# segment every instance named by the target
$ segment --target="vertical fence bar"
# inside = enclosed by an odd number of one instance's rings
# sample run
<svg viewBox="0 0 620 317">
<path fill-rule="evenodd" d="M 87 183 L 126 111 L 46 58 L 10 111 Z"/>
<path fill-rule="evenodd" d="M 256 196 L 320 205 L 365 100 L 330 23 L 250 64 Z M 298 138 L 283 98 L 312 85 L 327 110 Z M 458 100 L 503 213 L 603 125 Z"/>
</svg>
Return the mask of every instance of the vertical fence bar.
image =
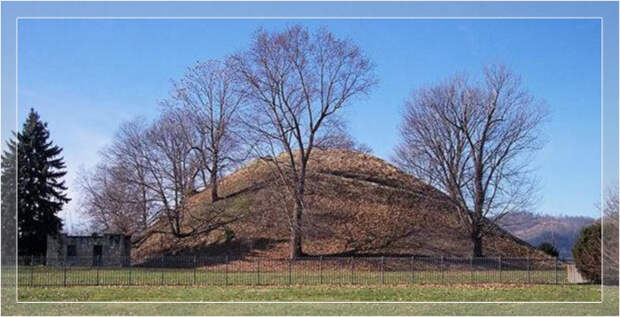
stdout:
<svg viewBox="0 0 620 317">
<path fill-rule="evenodd" d="M 557 286 L 558 282 L 558 258 L 556 255 L 555 260 L 554 267 L 555 279 L 555 283 Z"/>
<path fill-rule="evenodd" d="M 260 258 L 258 258 L 257 261 L 256 273 L 257 275 L 257 285 L 260 285 Z"/>
<path fill-rule="evenodd" d="M 320 284 L 323 284 L 323 279 L 322 264 L 323 256 L 320 256 L 319 261 L 319 270 L 320 280 Z"/>
<path fill-rule="evenodd" d="M 351 256 L 350 261 L 350 267 L 351 275 L 350 280 L 351 278 L 351 284 L 354 284 L 354 260 L 353 256 Z"/>
<path fill-rule="evenodd" d="M 165 285 L 164 272 L 164 258 L 162 255 L 161 262 L 161 284 L 162 286 Z"/>
<path fill-rule="evenodd" d="M 441 256 L 440 263 L 441 282 L 443 285 L 444 281 L 444 256 Z"/>
<path fill-rule="evenodd" d="M 33 286 L 33 282 L 34 268 L 34 256 L 31 256 L 30 267 L 30 283 L 29 281 L 30 286 Z"/>
<path fill-rule="evenodd" d="M 414 256 L 411 256 L 410 263 L 410 273 L 411 283 L 415 283 L 414 266 Z"/>
<path fill-rule="evenodd" d="M 381 259 L 381 284 L 384 284 L 384 256 L 382 256 Z"/>
<path fill-rule="evenodd" d="M 225 260 L 225 285 L 228 285 L 228 274 L 229 268 L 228 270 L 229 257 L 230 256 L 226 255 Z"/>
<path fill-rule="evenodd" d="M 470 257 L 470 282 L 473 283 L 474 283 L 474 272 L 473 261 L 473 257 L 474 256 Z"/>
<path fill-rule="evenodd" d="M 97 264 L 96 269 L 96 285 L 98 286 L 100 282 L 100 276 L 99 267 Z"/>
<path fill-rule="evenodd" d="M 66 276 L 67 270 L 66 265 L 66 261 L 63 261 L 63 286 L 65 287 L 67 286 L 66 281 Z"/>
<path fill-rule="evenodd" d="M 559 272 L 561 275 L 560 280 L 561 278 L 561 284 L 564 285 L 568 282 L 569 282 L 569 268 L 568 270 L 569 263 L 567 258 L 564 258 L 563 263 L 559 263 L 559 267 L 558 268 L 560 272 Z"/>
<path fill-rule="evenodd" d="M 196 283 L 196 275 L 197 263 L 196 256 L 194 256 L 193 259 L 193 274 L 192 285 L 195 285 Z"/>
<path fill-rule="evenodd" d="M 500 255 L 498 259 L 499 271 L 499 282 L 502 283 L 502 259 Z"/>
<path fill-rule="evenodd" d="M 530 259 L 528 254 L 527 261 L 527 282 L 528 284 L 531 283 L 530 272 Z"/>
<path fill-rule="evenodd" d="M 288 285 L 291 285 L 292 283 L 292 261 L 290 258 L 288 261 Z"/>
<path fill-rule="evenodd" d="M 129 274 L 129 280 L 128 284 L 131 285 L 133 284 L 132 277 L 133 273 L 133 269 L 131 263 L 131 261 L 130 257 L 127 261 Z"/>
</svg>

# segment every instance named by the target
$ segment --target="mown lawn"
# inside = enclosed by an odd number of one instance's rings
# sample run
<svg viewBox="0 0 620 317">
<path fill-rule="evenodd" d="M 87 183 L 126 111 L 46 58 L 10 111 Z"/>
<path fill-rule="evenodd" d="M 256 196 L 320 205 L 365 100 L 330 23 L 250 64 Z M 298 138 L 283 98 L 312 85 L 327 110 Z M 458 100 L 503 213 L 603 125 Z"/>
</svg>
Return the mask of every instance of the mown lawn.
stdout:
<svg viewBox="0 0 620 317">
<path fill-rule="evenodd" d="M 471 285 L 467 284 L 435 285 L 424 285 L 358 286 L 224 286 L 194 287 L 165 286 L 93 287 L 19 287 L 19 301 L 70 301 L 74 303 L 14 303 L 15 293 L 3 288 L 3 314 L 37 315 L 107 315 L 111 314 L 132 315 L 618 315 L 618 287 L 604 287 L 604 303 L 597 303 L 601 297 L 601 287 L 594 285 L 559 285 L 483 284 Z M 355 301 L 388 301 L 393 303 L 282 303 L 292 301 L 326 301 L 330 302 Z M 108 303 L 111 301 L 133 301 L 148 302 L 153 301 L 188 302 L 216 301 L 232 303 Z M 522 302 L 561 301 L 566 303 L 549 304 L 533 303 L 490 303 L 494 301 L 517 301 Z M 480 301 L 489 303 L 441 303 L 447 301 Z M 233 303 L 233 301 L 269 301 L 273 303 Z M 437 303 L 394 303 L 406 301 L 428 301 Z M 101 301 L 105 303 L 75 303 L 80 301 Z M 591 301 L 594 303 L 567 303 L 567 301 Z"/>
<path fill-rule="evenodd" d="M 109 286 L 91 287 L 55 287 L 51 288 L 37 287 L 19 287 L 19 301 L 218 301 L 375 301 L 429 301 L 433 302 L 452 301 L 585 301 L 600 301 L 600 287 L 579 285 L 557 285 L 488 284 L 468 285 L 454 284 L 449 286 L 443 285 L 428 284 L 411 286 L 405 285 L 379 286 L 297 286 L 286 287 L 266 286 L 220 286 L 198 287 L 150 286 L 117 287 Z"/>
</svg>

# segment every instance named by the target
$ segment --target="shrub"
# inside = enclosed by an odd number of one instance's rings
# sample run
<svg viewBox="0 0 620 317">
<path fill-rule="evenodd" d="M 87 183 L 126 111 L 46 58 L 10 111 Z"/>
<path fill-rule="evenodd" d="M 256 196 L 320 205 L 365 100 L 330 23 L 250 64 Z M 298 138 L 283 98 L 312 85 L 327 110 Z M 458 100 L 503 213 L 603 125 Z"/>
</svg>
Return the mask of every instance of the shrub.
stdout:
<svg viewBox="0 0 620 317">
<path fill-rule="evenodd" d="M 600 221 L 582 229 L 578 238 L 572 249 L 573 256 L 575 260 L 576 267 L 583 276 L 585 278 L 593 282 L 601 282 L 601 226 Z"/>
<path fill-rule="evenodd" d="M 608 191 L 608 197 L 603 207 L 604 217 L 602 222 L 603 240 L 603 282 L 607 285 L 618 285 L 619 253 L 619 225 L 619 219 L 618 215 L 619 205 L 618 187 L 611 187 Z"/>
<path fill-rule="evenodd" d="M 225 243 L 228 243 L 235 239 L 235 232 L 229 227 L 228 226 L 224 226 L 224 237 Z"/>
<path fill-rule="evenodd" d="M 546 242 L 542 242 L 537 248 L 542 251 L 551 256 L 556 257 L 560 254 L 559 253 L 555 247 L 550 243 Z"/>
</svg>

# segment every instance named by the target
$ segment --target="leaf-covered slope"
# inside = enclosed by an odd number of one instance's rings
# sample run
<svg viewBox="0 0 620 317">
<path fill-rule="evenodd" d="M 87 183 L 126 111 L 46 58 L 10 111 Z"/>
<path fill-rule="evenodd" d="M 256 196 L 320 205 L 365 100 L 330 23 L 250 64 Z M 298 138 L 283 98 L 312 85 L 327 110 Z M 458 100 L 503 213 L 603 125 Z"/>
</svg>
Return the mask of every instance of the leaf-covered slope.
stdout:
<svg viewBox="0 0 620 317">
<path fill-rule="evenodd" d="M 303 252 L 312 255 L 351 254 L 426 255 L 467 256 L 471 253 L 471 243 L 443 194 L 432 187 L 404 173 L 394 166 L 374 156 L 352 151 L 340 150 L 314 150 L 309 166 L 309 177 L 306 204 L 307 210 L 303 220 Z M 132 252 L 138 257 L 154 254 L 183 254 L 257 256 L 276 258 L 284 258 L 287 254 L 289 231 L 287 210 L 291 210 L 292 203 L 286 194 L 286 187 L 280 186 L 272 164 L 264 160 L 256 160 L 222 179 L 219 190 L 223 198 L 212 205 L 208 189 L 190 197 L 189 215 L 184 218 L 187 227 L 199 227 L 198 223 L 216 210 L 231 215 L 241 215 L 240 219 L 222 229 L 212 233 L 178 239 L 169 234 L 153 233 Z M 485 254 L 495 256 L 510 256 L 541 255 L 528 244 L 498 228 L 484 238 Z M 163 221 L 153 226 L 159 231 L 167 230 Z"/>
</svg>

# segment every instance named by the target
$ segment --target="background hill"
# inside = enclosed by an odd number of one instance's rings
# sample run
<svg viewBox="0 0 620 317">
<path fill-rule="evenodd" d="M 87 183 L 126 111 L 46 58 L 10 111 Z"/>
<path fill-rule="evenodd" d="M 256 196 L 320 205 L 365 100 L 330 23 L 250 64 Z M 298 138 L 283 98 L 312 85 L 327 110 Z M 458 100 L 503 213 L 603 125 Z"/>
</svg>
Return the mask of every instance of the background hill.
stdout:
<svg viewBox="0 0 620 317">
<path fill-rule="evenodd" d="M 548 242 L 553 244 L 559 252 L 561 258 L 572 258 L 571 249 L 578 237 L 580 229 L 585 226 L 592 224 L 596 219 L 588 217 L 560 216 L 541 215 L 528 212 L 519 212 L 506 215 L 500 222 L 502 227 L 516 236 L 528 242 L 534 246 L 538 246 L 541 242 Z"/>
<path fill-rule="evenodd" d="M 471 254 L 472 246 L 468 235 L 458 223 L 458 217 L 451 209 L 445 196 L 434 188 L 406 174 L 394 166 L 374 156 L 354 151 L 338 150 L 315 150 L 309 164 L 309 177 L 306 201 L 307 211 L 303 220 L 303 252 L 309 255 L 417 255 L 466 257 Z M 209 223 L 201 224 L 201 219 L 210 218 L 212 223 L 221 217 L 240 215 L 240 219 L 208 235 L 198 235 L 179 239 L 166 232 L 166 221 L 156 223 L 132 254 L 137 257 L 159 254 L 229 255 L 247 257 L 286 258 L 289 234 L 287 211 L 293 206 L 286 193 L 287 188 L 279 184 L 271 162 L 257 159 L 222 179 L 220 185 L 221 199 L 212 205 L 209 190 L 192 195 L 183 224 L 186 228 L 199 229 Z M 491 256 L 544 256 L 527 243 L 496 226 L 484 240 L 484 253 Z"/>
</svg>

